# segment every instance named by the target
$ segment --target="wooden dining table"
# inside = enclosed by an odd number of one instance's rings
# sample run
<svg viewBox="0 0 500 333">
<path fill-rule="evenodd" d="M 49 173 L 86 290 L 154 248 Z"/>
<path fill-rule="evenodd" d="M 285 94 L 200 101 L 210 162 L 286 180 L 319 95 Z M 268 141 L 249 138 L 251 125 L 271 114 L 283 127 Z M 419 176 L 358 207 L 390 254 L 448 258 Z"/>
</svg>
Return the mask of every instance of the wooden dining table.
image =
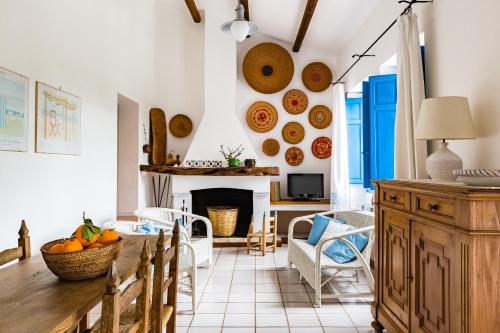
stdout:
<svg viewBox="0 0 500 333">
<path fill-rule="evenodd" d="M 37 255 L 4 268 L 0 270 L 0 333 L 34 333 L 57 332 L 76 332 L 83 331 L 88 324 L 88 314 L 94 307 L 100 303 L 105 290 L 106 276 L 84 281 L 64 281 L 55 276 L 47 267 L 41 255 Z M 134 275 L 140 265 L 140 256 L 145 240 L 148 241 L 151 256 L 153 258 L 157 236 L 133 236 L 122 235 L 124 242 L 117 260 L 118 272 L 122 282 Z"/>
</svg>

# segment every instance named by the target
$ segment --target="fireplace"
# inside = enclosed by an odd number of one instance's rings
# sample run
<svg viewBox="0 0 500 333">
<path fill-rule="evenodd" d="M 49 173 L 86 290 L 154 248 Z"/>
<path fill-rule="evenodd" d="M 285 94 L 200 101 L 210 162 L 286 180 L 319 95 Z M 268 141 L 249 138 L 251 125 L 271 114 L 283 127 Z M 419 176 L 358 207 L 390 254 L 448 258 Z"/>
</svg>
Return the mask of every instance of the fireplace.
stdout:
<svg viewBox="0 0 500 333">
<path fill-rule="evenodd" d="M 208 217 L 207 207 L 212 206 L 233 206 L 239 209 L 236 228 L 233 237 L 246 237 L 252 219 L 253 211 L 253 191 L 249 190 L 230 188 L 210 188 L 212 189 L 191 190 L 192 202 L 192 212 L 195 214 Z M 195 222 L 193 225 L 193 234 L 201 236 L 207 235 L 204 224 Z"/>
</svg>

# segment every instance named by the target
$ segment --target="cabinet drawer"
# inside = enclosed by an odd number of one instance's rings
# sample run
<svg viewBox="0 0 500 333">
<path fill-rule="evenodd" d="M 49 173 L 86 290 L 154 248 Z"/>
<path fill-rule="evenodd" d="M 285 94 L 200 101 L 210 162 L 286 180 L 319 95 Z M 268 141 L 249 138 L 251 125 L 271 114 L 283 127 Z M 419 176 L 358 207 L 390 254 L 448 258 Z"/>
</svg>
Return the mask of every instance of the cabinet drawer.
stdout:
<svg viewBox="0 0 500 333">
<path fill-rule="evenodd" d="M 413 195 L 412 212 L 418 215 L 441 221 L 451 223 L 455 220 L 455 200 L 453 199 L 446 198 L 415 193 Z"/>
<path fill-rule="evenodd" d="M 410 211 L 410 193 L 405 191 L 389 188 L 382 188 L 380 192 L 380 202 L 385 205 L 395 208 Z"/>
</svg>

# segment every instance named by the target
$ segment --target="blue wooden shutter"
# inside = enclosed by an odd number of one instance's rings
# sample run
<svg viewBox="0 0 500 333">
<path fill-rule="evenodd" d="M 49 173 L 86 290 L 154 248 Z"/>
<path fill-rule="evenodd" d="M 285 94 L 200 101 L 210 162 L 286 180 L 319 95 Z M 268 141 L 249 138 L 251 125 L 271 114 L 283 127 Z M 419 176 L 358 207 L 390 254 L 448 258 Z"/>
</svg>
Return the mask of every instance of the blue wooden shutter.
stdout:
<svg viewBox="0 0 500 333">
<path fill-rule="evenodd" d="M 394 179 L 394 137 L 395 119 L 397 96 L 397 76 L 393 74 L 389 75 L 373 76 L 369 78 L 370 114 L 370 179 Z"/>
<path fill-rule="evenodd" d="M 369 106 L 370 94 L 370 86 L 369 81 L 363 81 L 362 85 L 363 93 L 363 131 L 363 164 L 364 168 L 363 181 L 363 188 L 370 188 L 370 148 L 370 110 Z"/>
<path fill-rule="evenodd" d="M 347 123 L 348 133 L 348 149 L 349 153 L 348 157 L 349 163 L 349 176 L 351 184 L 363 184 L 363 160 L 362 156 L 363 132 L 363 102 L 362 98 L 348 98 L 346 101 Z"/>
</svg>

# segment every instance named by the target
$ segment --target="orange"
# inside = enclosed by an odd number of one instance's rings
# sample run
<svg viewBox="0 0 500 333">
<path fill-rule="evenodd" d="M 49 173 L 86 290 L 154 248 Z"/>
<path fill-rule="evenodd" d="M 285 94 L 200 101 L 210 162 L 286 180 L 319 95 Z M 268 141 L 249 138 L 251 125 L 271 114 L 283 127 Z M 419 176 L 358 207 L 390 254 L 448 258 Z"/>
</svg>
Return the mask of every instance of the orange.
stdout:
<svg viewBox="0 0 500 333">
<path fill-rule="evenodd" d="M 97 243 L 104 245 L 110 244 L 115 242 L 118 241 L 119 237 L 119 233 L 114 230 L 110 229 L 105 229 L 99 238 L 98 237 Z"/>
<path fill-rule="evenodd" d="M 49 252 L 54 253 L 62 253 L 63 251 L 63 244 L 61 243 L 60 243 L 53 245 L 49 250 Z"/>
<path fill-rule="evenodd" d="M 90 241 L 84 238 L 82 233 L 82 229 L 85 225 L 84 223 L 77 228 L 75 232 L 75 236 L 78 240 L 83 246 L 88 246 L 91 244 L 95 243 L 99 237 L 99 235 L 98 234 L 94 234 L 91 239 Z"/>
<path fill-rule="evenodd" d="M 102 248 L 104 245 L 97 243 L 93 243 L 86 247 L 86 249 Z"/>
<path fill-rule="evenodd" d="M 65 253 L 82 251 L 83 250 L 83 246 L 82 245 L 78 240 L 79 239 L 70 239 L 65 241 L 63 247 L 62 251 Z"/>
</svg>

